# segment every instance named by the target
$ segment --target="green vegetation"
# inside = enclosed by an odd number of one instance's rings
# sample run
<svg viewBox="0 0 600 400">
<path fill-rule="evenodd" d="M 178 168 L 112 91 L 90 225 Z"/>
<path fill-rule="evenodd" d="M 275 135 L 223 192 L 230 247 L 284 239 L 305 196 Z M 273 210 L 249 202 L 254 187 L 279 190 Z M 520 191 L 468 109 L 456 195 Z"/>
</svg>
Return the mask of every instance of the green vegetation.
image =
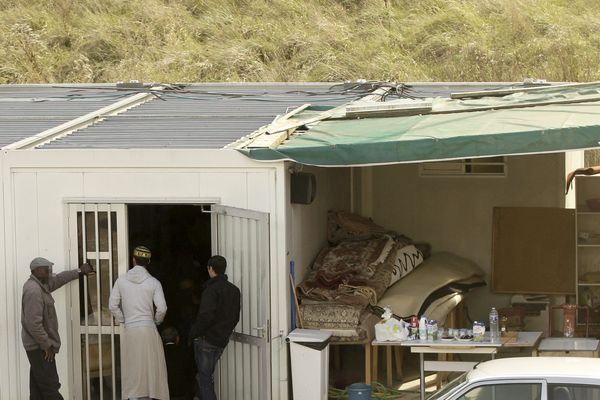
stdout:
<svg viewBox="0 0 600 400">
<path fill-rule="evenodd" d="M 361 78 L 379 80 L 415 81 L 512 81 L 532 77 L 558 81 L 584 81 L 600 79 L 600 8 L 594 0 L 130 0 L 0 0 L 0 83 L 49 82 L 109 82 L 132 79 L 160 82 L 247 81 L 329 81 Z"/>
</svg>

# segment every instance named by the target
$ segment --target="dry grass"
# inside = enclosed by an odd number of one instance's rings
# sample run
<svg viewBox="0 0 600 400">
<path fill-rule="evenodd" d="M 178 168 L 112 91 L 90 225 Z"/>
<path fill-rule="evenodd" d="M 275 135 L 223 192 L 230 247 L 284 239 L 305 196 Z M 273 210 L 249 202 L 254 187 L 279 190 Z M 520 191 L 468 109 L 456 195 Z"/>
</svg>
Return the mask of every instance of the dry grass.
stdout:
<svg viewBox="0 0 600 400">
<path fill-rule="evenodd" d="M 600 80 L 600 10 L 595 0 L 130 0 L 0 0 L 0 83 L 43 82 L 109 82 L 128 79 L 159 82 L 244 81 L 328 81 L 358 78 L 405 81 L 511 81 L 531 77 L 562 81 Z"/>
</svg>

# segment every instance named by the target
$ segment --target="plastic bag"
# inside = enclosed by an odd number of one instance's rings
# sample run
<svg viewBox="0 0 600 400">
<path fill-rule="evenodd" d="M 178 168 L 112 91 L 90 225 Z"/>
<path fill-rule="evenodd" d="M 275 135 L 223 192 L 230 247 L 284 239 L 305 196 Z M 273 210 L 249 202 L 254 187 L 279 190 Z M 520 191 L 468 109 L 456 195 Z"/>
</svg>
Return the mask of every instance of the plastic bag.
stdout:
<svg viewBox="0 0 600 400">
<path fill-rule="evenodd" d="M 408 340 L 409 333 L 408 328 L 409 324 L 392 317 L 393 313 L 390 307 L 386 306 L 380 322 L 375 325 L 375 335 L 377 341 L 401 341 Z"/>
</svg>

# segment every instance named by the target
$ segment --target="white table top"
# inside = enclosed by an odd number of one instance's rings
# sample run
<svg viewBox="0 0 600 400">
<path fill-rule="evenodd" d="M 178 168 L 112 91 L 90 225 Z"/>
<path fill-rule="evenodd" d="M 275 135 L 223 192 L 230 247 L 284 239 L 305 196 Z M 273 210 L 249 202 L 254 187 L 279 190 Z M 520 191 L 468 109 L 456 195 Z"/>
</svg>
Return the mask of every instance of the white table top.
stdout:
<svg viewBox="0 0 600 400">
<path fill-rule="evenodd" d="M 489 347 L 493 348 L 506 347 L 534 347 L 541 337 L 543 332 L 519 332 L 517 337 L 502 337 L 500 342 L 491 343 L 487 334 L 483 341 L 478 342 L 474 341 L 467 341 L 465 342 L 457 340 L 446 341 L 438 340 L 418 340 L 396 341 L 381 341 L 374 340 L 371 345 L 378 346 L 391 346 L 414 347 L 430 347 L 434 348 L 453 347 L 463 347 L 467 348 L 478 347 Z"/>
<path fill-rule="evenodd" d="M 546 338 L 541 341 L 537 351 L 594 351 L 598 350 L 599 340 L 590 338 Z"/>
<path fill-rule="evenodd" d="M 400 346 L 409 347 L 490 347 L 495 348 L 502 347 L 502 342 L 492 342 L 487 339 L 482 340 L 484 341 L 464 341 L 454 340 L 450 341 L 434 340 L 416 340 L 399 342 Z"/>
<path fill-rule="evenodd" d="M 518 336 L 514 340 L 510 340 L 504 343 L 503 347 L 534 347 L 542 337 L 543 332 L 539 331 L 525 331 L 523 332 L 518 332 Z"/>
</svg>

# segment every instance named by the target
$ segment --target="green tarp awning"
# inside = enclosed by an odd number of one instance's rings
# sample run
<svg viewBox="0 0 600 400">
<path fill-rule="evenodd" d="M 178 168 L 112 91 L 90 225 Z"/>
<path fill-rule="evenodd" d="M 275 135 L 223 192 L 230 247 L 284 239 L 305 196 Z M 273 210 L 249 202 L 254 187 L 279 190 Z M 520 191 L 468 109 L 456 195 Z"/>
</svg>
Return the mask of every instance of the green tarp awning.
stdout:
<svg viewBox="0 0 600 400">
<path fill-rule="evenodd" d="M 600 85 L 581 88 L 547 88 L 534 92 L 516 93 L 501 97 L 486 97 L 466 100 L 434 99 L 431 113 L 421 115 L 351 119 L 346 118 L 344 106 L 329 110 L 317 107 L 309 107 L 291 117 L 288 122 L 308 122 L 280 144 L 267 147 L 253 146 L 247 142 L 237 148 L 252 159 L 264 161 L 291 160 L 307 165 L 333 166 L 370 165 L 469 158 L 491 156 L 553 152 L 600 147 Z M 329 114 L 327 118 L 314 122 L 324 112 Z"/>
</svg>

